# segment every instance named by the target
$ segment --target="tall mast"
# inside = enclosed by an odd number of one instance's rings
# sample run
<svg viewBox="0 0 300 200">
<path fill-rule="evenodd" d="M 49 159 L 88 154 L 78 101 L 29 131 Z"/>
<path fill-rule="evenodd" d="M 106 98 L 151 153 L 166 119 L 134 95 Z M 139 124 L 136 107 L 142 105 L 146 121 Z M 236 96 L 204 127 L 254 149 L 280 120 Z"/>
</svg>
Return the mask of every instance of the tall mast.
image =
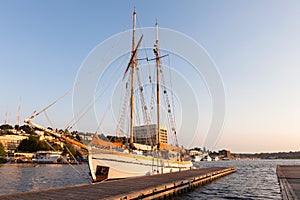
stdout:
<svg viewBox="0 0 300 200">
<path fill-rule="evenodd" d="M 130 149 L 133 148 L 133 135 L 134 117 L 134 68 L 136 64 L 136 57 L 134 52 L 135 50 L 136 32 L 136 12 L 134 7 L 133 18 L 133 29 L 132 46 L 132 54 L 133 58 L 131 62 L 131 90 L 130 107 L 131 108 L 130 117 L 131 121 L 130 122 Z"/>
<path fill-rule="evenodd" d="M 156 19 L 156 25 L 155 23 L 156 31 L 156 39 L 154 52 L 156 57 L 156 62 L 157 80 L 157 130 L 156 139 L 157 147 L 159 150 L 160 146 L 159 144 L 160 142 L 160 72 L 159 74 L 160 68 L 160 63 L 159 52 L 158 35 L 158 23 Z"/>
</svg>

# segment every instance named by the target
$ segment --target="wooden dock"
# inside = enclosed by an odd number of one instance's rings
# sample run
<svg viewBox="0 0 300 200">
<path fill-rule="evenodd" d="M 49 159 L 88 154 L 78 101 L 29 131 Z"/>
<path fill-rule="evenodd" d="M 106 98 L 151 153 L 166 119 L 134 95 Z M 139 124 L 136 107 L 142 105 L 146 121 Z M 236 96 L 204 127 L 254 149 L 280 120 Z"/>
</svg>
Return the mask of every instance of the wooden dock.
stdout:
<svg viewBox="0 0 300 200">
<path fill-rule="evenodd" d="M 52 189 L 42 191 L 38 191 L 16 194 L 0 196 L 0 199 L 12 200 L 16 199 L 20 200 L 43 199 L 58 199 L 62 200 L 79 199 L 89 200 L 90 199 L 164 199 L 171 198 L 179 194 L 182 194 L 209 183 L 219 178 L 237 171 L 234 167 L 230 168 L 214 167 L 209 168 L 195 169 L 186 171 L 155 175 L 109 181 L 98 183 Z"/>
<path fill-rule="evenodd" d="M 284 165 L 282 166 L 277 166 L 277 169 L 276 169 L 278 180 L 280 184 L 280 186 L 282 197 L 283 200 L 295 200 L 299 199 L 300 200 L 300 165 Z"/>
</svg>

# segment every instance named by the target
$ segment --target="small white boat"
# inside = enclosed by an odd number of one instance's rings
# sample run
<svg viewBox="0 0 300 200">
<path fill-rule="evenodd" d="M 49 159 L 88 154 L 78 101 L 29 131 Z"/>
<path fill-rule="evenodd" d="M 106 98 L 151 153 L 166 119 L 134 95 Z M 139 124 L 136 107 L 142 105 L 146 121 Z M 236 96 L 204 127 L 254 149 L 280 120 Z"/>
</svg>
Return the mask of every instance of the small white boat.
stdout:
<svg viewBox="0 0 300 200">
<path fill-rule="evenodd" d="M 189 154 L 192 161 L 193 162 L 200 162 L 202 157 L 202 152 L 195 150 L 190 150 Z"/>
<path fill-rule="evenodd" d="M 211 159 L 214 161 L 219 161 L 221 159 L 217 156 L 216 156 Z"/>
<path fill-rule="evenodd" d="M 212 159 L 208 154 L 204 156 L 201 160 L 202 161 L 212 161 Z"/>
<path fill-rule="evenodd" d="M 58 163 L 61 158 L 61 156 L 62 152 L 56 151 L 37 151 L 33 157 L 32 160 L 35 163 L 42 163 L 47 164 Z"/>
</svg>

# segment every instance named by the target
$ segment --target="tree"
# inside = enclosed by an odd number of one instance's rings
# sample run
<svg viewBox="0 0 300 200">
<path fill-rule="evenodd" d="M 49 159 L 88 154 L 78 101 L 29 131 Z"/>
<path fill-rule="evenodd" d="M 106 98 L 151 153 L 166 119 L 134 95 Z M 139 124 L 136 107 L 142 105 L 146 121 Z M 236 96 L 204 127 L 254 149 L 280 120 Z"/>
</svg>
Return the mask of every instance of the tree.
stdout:
<svg viewBox="0 0 300 200">
<path fill-rule="evenodd" d="M 5 130 L 12 129 L 14 128 L 10 125 L 8 124 L 4 124 L 0 126 L 0 129 Z"/>
<path fill-rule="evenodd" d="M 41 150 L 50 150 L 50 148 L 46 142 L 44 141 L 39 141 L 36 137 L 32 136 L 28 136 L 30 137 L 27 139 L 22 140 L 17 149 L 18 151 L 25 152 L 35 152 Z"/>
<path fill-rule="evenodd" d="M 83 156 L 81 152 L 77 150 L 74 146 L 69 144 L 65 144 L 64 147 L 63 151 L 63 155 L 66 155 L 71 153 L 75 158 L 82 158 Z"/>
<path fill-rule="evenodd" d="M 14 127 L 16 130 L 20 130 L 20 126 L 19 125 L 15 125 Z"/>
<path fill-rule="evenodd" d="M 64 149 L 60 145 L 57 144 L 56 143 L 52 145 L 52 147 L 51 150 L 53 150 L 54 149 L 55 151 L 62 151 Z M 52 148 L 54 148 L 52 149 Z"/>
<path fill-rule="evenodd" d="M 21 129 L 27 133 L 30 134 L 34 134 L 34 130 L 28 125 L 24 125 L 19 128 Z"/>
<path fill-rule="evenodd" d="M 0 141 L 0 158 L 3 157 L 5 157 L 6 153 L 3 145 Z"/>
</svg>

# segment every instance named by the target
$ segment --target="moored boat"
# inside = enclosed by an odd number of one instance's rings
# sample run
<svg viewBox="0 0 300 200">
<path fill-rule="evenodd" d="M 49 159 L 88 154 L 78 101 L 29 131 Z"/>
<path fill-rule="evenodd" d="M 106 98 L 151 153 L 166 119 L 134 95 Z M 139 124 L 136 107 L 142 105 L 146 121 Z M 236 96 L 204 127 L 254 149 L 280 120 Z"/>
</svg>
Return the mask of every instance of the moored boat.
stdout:
<svg viewBox="0 0 300 200">
<path fill-rule="evenodd" d="M 170 122 L 172 125 L 169 131 L 169 134 L 174 134 L 176 141 L 173 145 L 168 144 L 168 134 L 167 129 L 161 126 L 161 110 L 160 99 L 161 91 L 160 79 L 164 77 L 160 74 L 163 72 L 160 59 L 164 57 L 160 55 L 158 33 L 158 23 L 156 22 L 156 38 L 153 51 L 155 58 L 148 60 L 154 60 L 156 69 L 156 85 L 153 87 L 156 88 L 156 123 L 150 122 L 147 111 L 147 107 L 144 102 L 143 89 L 141 85 L 138 86 L 142 104 L 142 112 L 144 115 L 144 124 L 135 124 L 135 100 L 134 88 L 135 80 L 134 76 L 138 69 L 138 63 L 137 52 L 144 36 L 142 35 L 136 45 L 136 13 L 134 10 L 133 15 L 133 25 L 132 48 L 131 56 L 123 78 L 127 77 L 130 84 L 130 97 L 128 102 L 130 106 L 129 133 L 128 141 L 124 143 L 117 143 L 104 140 L 95 135 L 92 141 L 89 145 L 85 145 L 75 140 L 71 139 L 52 130 L 36 124 L 31 121 L 37 114 L 29 119 L 24 120 L 27 124 L 59 138 L 60 140 L 74 144 L 88 151 L 88 162 L 91 176 L 94 182 L 110 179 L 115 179 L 149 175 L 161 173 L 168 173 L 191 169 L 193 165 L 184 148 L 179 147 L 174 122 Z M 167 116 L 171 116 L 171 110 L 169 101 L 167 99 Z M 162 93 L 167 94 L 166 89 Z"/>
<path fill-rule="evenodd" d="M 60 162 L 62 154 L 62 152 L 58 151 L 37 151 L 34 155 L 32 159 L 32 160 L 34 163 L 51 164 Z"/>
<path fill-rule="evenodd" d="M 202 161 L 210 161 L 208 162 L 212 161 L 212 158 L 207 154 L 203 156 L 201 160 Z"/>
</svg>

